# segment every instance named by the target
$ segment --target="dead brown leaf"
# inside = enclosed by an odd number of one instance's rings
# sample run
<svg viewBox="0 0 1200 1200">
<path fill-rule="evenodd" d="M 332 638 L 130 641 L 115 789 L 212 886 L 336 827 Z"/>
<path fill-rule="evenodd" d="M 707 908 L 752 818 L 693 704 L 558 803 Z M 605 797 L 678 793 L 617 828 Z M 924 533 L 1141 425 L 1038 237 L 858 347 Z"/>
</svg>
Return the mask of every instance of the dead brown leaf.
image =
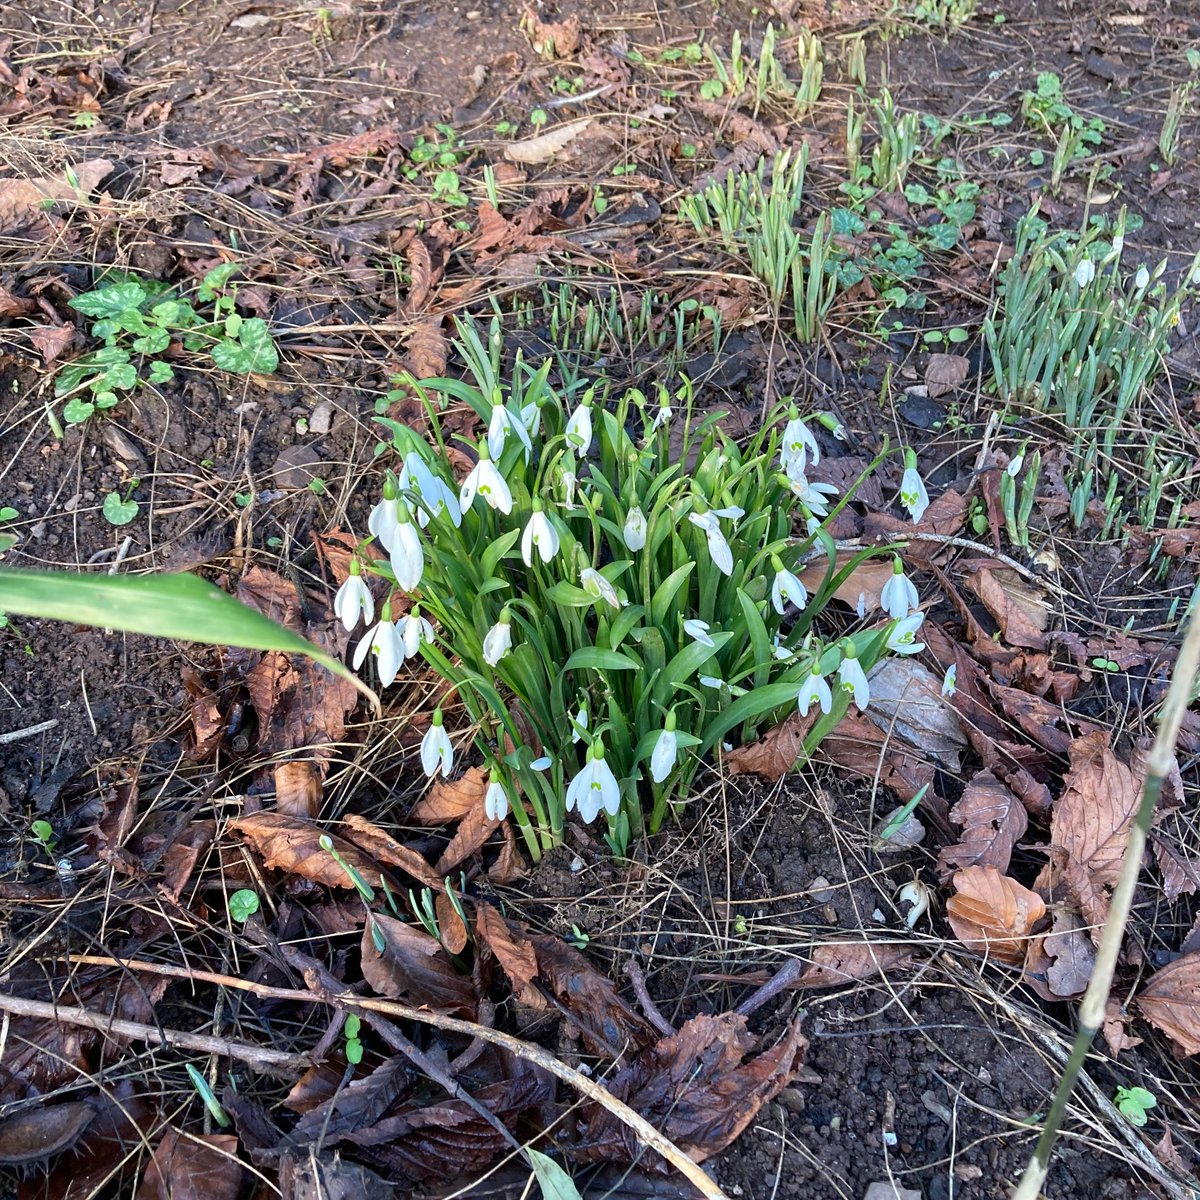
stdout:
<svg viewBox="0 0 1200 1200">
<path fill-rule="evenodd" d="M 1054 913 L 1051 931 L 1032 939 L 1025 961 L 1025 977 L 1043 998 L 1053 1001 L 1077 997 L 1084 992 L 1094 969 L 1096 952 L 1083 921 L 1075 912 L 1060 908 Z"/>
<path fill-rule="evenodd" d="M 418 380 L 444 376 L 447 367 L 448 345 L 442 330 L 441 318 L 430 318 L 416 324 L 407 341 L 404 368 Z"/>
<path fill-rule="evenodd" d="M 1110 997 L 1106 1005 L 1106 1010 L 1102 1025 L 1101 1032 L 1113 1057 L 1125 1049 L 1135 1047 L 1142 1044 L 1143 1038 L 1130 1035 L 1127 1031 L 1127 1023 L 1130 1018 L 1118 1000 Z"/>
<path fill-rule="evenodd" d="M 521 27 L 528 31 L 535 52 L 546 58 L 570 58 L 580 46 L 582 26 L 580 17 L 574 13 L 561 22 L 544 22 L 531 8 L 526 7 Z"/>
<path fill-rule="evenodd" d="M 912 960 L 911 947 L 897 943 L 860 941 L 846 942 L 829 942 L 816 944 L 808 956 L 808 966 L 794 986 L 799 989 L 836 987 L 906 968 Z"/>
<path fill-rule="evenodd" d="M 925 374 L 925 382 L 930 399 L 934 399 L 954 391 L 966 381 L 969 371 L 969 361 L 965 356 L 941 353 L 935 353 L 930 355 Z"/>
<path fill-rule="evenodd" d="M 501 826 L 503 842 L 500 853 L 496 860 L 487 870 L 487 876 L 490 881 L 499 886 L 506 886 L 528 875 L 528 867 L 520 851 L 511 822 L 504 822 Z"/>
<path fill-rule="evenodd" d="M 274 768 L 276 811 L 287 815 L 312 820 L 318 815 L 322 794 L 321 781 L 311 763 L 303 760 L 279 762 Z"/>
<path fill-rule="evenodd" d="M 427 795 L 417 802 L 408 815 L 408 819 L 418 824 L 437 825 L 461 819 L 473 810 L 482 808 L 488 782 L 488 776 L 481 767 L 470 767 L 460 778 L 447 780 L 438 777 L 434 782 Z"/>
<path fill-rule="evenodd" d="M 1173 903 L 1182 894 L 1192 895 L 1200 886 L 1200 865 L 1193 859 L 1183 854 L 1177 847 L 1160 835 L 1150 835 L 1157 863 L 1163 878 L 1163 891 L 1168 901 Z"/>
<path fill-rule="evenodd" d="M 992 866 L 1002 873 L 1007 871 L 1014 846 L 1026 832 L 1028 820 L 1024 807 L 1007 787 L 988 769 L 978 773 L 967 785 L 960 799 L 951 810 L 950 819 L 963 828 L 962 836 L 956 845 L 944 847 L 939 854 L 938 865 L 944 881 L 957 870 L 971 866 Z"/>
<path fill-rule="evenodd" d="M 0 178 L 0 231 L 19 230 L 43 215 L 44 202 L 85 202 L 90 194 L 113 170 L 114 164 L 106 159 L 94 159 L 80 163 L 58 176 L 27 179 Z"/>
<path fill-rule="evenodd" d="M 184 888 L 191 877 L 200 858 L 212 843 L 216 832 L 215 822 L 208 820 L 191 822 L 165 851 L 162 858 L 163 885 L 174 900 L 178 900 Z"/>
<path fill-rule="evenodd" d="M 479 998 L 471 976 L 459 974 L 438 940 L 422 930 L 382 913 L 373 913 L 366 923 L 362 936 L 361 957 L 363 977 L 378 995 L 392 999 L 407 999 L 416 1005 L 426 1005 L 437 1011 L 462 1013 L 473 1017 Z"/>
<path fill-rule="evenodd" d="M 875 558 L 869 558 L 858 564 L 833 590 L 832 597 L 857 610 L 861 604 L 865 611 L 869 612 L 879 608 L 881 590 L 893 573 L 892 563 Z M 824 583 L 828 568 L 828 560 L 818 559 L 804 570 L 799 577 L 811 594 L 815 595 Z M 836 572 L 844 569 L 849 561 L 848 555 L 845 562 L 835 561 Z"/>
<path fill-rule="evenodd" d="M 503 918 L 491 905 L 481 901 L 476 904 L 475 933 L 480 942 L 488 948 L 499 963 L 508 978 L 514 994 L 521 1002 L 537 1008 L 545 1008 L 545 1000 L 532 985 L 538 974 L 537 956 L 531 944 L 516 925 Z"/>
<path fill-rule="evenodd" d="M 778 780 L 794 768 L 802 750 L 805 737 L 816 720 L 815 710 L 806 718 L 794 713 L 764 734 L 756 741 L 737 748 L 725 754 L 721 761 L 731 774 L 754 773 L 771 780 Z"/>
<path fill-rule="evenodd" d="M 406 253 L 410 276 L 410 286 L 409 293 L 402 307 L 404 313 L 411 316 L 421 312 L 427 303 L 436 279 L 432 255 L 426 242 L 419 237 L 414 237 L 406 248 Z"/>
<path fill-rule="evenodd" d="M 773 1048 L 743 1063 L 756 1044 L 743 1016 L 730 1013 L 694 1017 L 677 1033 L 644 1050 L 608 1084 L 611 1093 L 631 1106 L 698 1163 L 728 1147 L 754 1119 L 759 1110 L 795 1078 L 808 1043 L 800 1030 L 800 1021 L 794 1021 Z M 581 1142 L 581 1158 L 593 1161 L 635 1162 L 665 1173 L 667 1164 L 645 1152 L 632 1130 L 605 1109 L 592 1107 Z"/>
<path fill-rule="evenodd" d="M 1154 1154 L 1160 1162 L 1181 1176 L 1191 1177 L 1191 1169 L 1181 1156 L 1174 1143 L 1169 1122 L 1164 1118 L 1164 1132 L 1162 1137 L 1153 1147 Z"/>
<path fill-rule="evenodd" d="M 947 902 L 947 917 L 957 937 L 974 951 L 1010 965 L 1019 965 L 1024 962 L 1029 938 L 1045 914 L 1045 905 L 1040 896 L 991 867 L 974 866 L 957 872 L 951 881 L 956 893 Z"/>
<path fill-rule="evenodd" d="M 460 954 L 466 947 L 469 941 L 468 929 L 463 919 L 448 893 L 442 892 L 435 896 L 435 908 L 438 928 L 443 945 L 452 954 Z"/>
<path fill-rule="evenodd" d="M 434 869 L 442 878 L 481 848 L 492 834 L 499 828 L 500 822 L 488 817 L 484 806 L 482 802 L 468 811 L 461 820 L 452 839 L 443 852 Z"/>
<path fill-rule="evenodd" d="M 1110 889 L 1116 885 L 1124 858 L 1130 826 L 1140 800 L 1141 780 L 1108 749 L 1108 735 L 1100 731 L 1077 739 L 1070 746 L 1071 765 L 1064 781 L 1064 790 L 1053 810 L 1051 822 L 1051 845 L 1063 853 L 1052 861 L 1053 879 L 1072 893 L 1087 924 L 1098 931 L 1107 919 Z"/>
<path fill-rule="evenodd" d="M 347 814 L 342 823 L 346 838 L 358 846 L 376 862 L 399 868 L 422 884 L 440 892 L 444 887 L 443 876 L 439 875 L 421 854 L 404 845 L 359 814 Z"/>
<path fill-rule="evenodd" d="M 975 593 L 999 625 L 1001 636 L 1009 645 L 1042 651 L 1047 648 L 1046 628 L 1049 616 L 1049 608 L 1044 591 L 1028 583 L 1016 572 L 1010 568 L 982 567 L 967 577 L 966 582 L 968 588 Z"/>
<path fill-rule="evenodd" d="M 226 1134 L 184 1135 L 172 1128 L 168 1130 L 159 1143 L 144 1173 L 137 1194 L 137 1200 L 237 1200 L 242 1185 L 243 1169 L 237 1157 L 238 1137 Z"/>
<path fill-rule="evenodd" d="M 266 811 L 244 816 L 231 823 L 231 828 L 247 839 L 263 860 L 265 867 L 297 875 L 328 887 L 353 889 L 355 885 L 346 871 L 320 843 L 321 837 L 329 837 L 333 849 L 368 882 L 376 882 L 381 874 L 380 865 L 348 841 L 327 833 L 320 825 L 289 815 Z"/>
<path fill-rule="evenodd" d="M 191 720 L 191 744 L 187 755 L 194 762 L 204 762 L 212 758 L 220 746 L 224 733 L 225 724 L 216 696 L 202 681 L 197 671 L 191 667 L 183 667 L 182 676 L 189 699 L 188 707 Z"/>
<path fill-rule="evenodd" d="M 847 712 L 840 722 L 823 738 L 816 755 L 827 758 L 845 770 L 869 779 L 877 778 L 903 802 L 907 802 L 923 787 L 933 788 L 934 768 L 919 752 L 888 736 L 863 715 Z"/>
<path fill-rule="evenodd" d="M 51 325 L 37 327 L 29 333 L 30 340 L 48 366 L 52 364 L 73 344 L 75 337 L 74 327 L 70 325 Z"/>
<path fill-rule="evenodd" d="M 1200 954 L 1193 953 L 1182 956 L 1153 974 L 1135 1002 L 1145 1018 L 1170 1038 L 1184 1057 L 1200 1053 Z"/>
</svg>

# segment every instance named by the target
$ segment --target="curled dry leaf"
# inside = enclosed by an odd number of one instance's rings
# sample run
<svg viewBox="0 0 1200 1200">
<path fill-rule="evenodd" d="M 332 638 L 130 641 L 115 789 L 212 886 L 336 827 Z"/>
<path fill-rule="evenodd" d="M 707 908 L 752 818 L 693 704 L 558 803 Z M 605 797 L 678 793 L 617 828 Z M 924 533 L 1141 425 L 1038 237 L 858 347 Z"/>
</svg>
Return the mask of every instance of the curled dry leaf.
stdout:
<svg viewBox="0 0 1200 1200">
<path fill-rule="evenodd" d="M 794 986 L 798 989 L 838 987 L 850 982 L 860 981 L 905 968 L 912 962 L 912 951 L 909 946 L 890 942 L 849 941 L 818 943 L 809 954 L 809 965 Z"/>
<path fill-rule="evenodd" d="M 488 784 L 487 774 L 478 766 L 469 768 L 460 778 L 447 780 L 439 777 L 434 782 L 428 794 L 415 804 L 407 819 L 419 824 L 437 825 L 461 819 L 474 809 L 481 808 Z"/>
<path fill-rule="evenodd" d="M 743 1016 L 728 1013 L 694 1017 L 677 1033 L 644 1050 L 609 1082 L 609 1092 L 630 1105 L 695 1161 L 701 1162 L 729 1146 L 765 1105 L 797 1076 L 808 1043 L 795 1020 L 772 1048 L 743 1063 L 756 1044 Z M 663 1172 L 668 1169 L 662 1160 L 646 1153 L 633 1132 L 606 1109 L 592 1106 L 581 1142 L 581 1158 L 594 1161 L 636 1162 Z"/>
<path fill-rule="evenodd" d="M 75 336 L 74 326 L 69 325 L 46 325 L 30 331 L 29 336 L 31 342 L 41 355 L 46 365 L 52 365 L 73 343 Z"/>
<path fill-rule="evenodd" d="M 1170 1038 L 1184 1057 L 1200 1053 L 1200 953 L 1191 953 L 1180 957 L 1151 976 L 1147 984 L 1135 1002 L 1144 1017 Z"/>
<path fill-rule="evenodd" d="M 220 708 L 215 695 L 203 682 L 195 668 L 185 667 L 181 675 L 189 698 L 189 712 L 191 720 L 191 744 L 187 754 L 192 761 L 205 762 L 215 754 L 222 741 L 225 725 Z"/>
<path fill-rule="evenodd" d="M 1122 1050 L 1140 1045 L 1144 1039 L 1128 1034 L 1127 1029 L 1128 1015 L 1117 999 L 1110 997 L 1107 1002 L 1101 1032 L 1113 1056 L 1118 1055 Z"/>
<path fill-rule="evenodd" d="M 322 784 L 311 762 L 300 760 L 279 762 L 274 769 L 276 811 L 292 816 L 308 819 L 314 819 L 319 811 L 322 792 Z"/>
<path fill-rule="evenodd" d="M 1188 856 L 1164 837 L 1153 834 L 1151 839 L 1156 860 L 1162 876 L 1164 894 L 1169 902 L 1174 902 L 1182 894 L 1192 895 L 1200 886 L 1200 863 Z"/>
<path fill-rule="evenodd" d="M 930 355 L 924 380 L 931 400 L 954 391 L 966 381 L 969 371 L 969 361 L 965 356 L 945 353 L 935 353 Z"/>
<path fill-rule="evenodd" d="M 589 117 L 550 128 L 544 133 L 509 144 L 504 151 L 506 157 L 513 161 L 531 165 L 541 164 L 550 160 L 557 153 L 565 148 L 589 127 L 592 122 Z"/>
<path fill-rule="evenodd" d="M 1025 962 L 1025 976 L 1032 987 L 1045 999 L 1053 1001 L 1077 997 L 1084 992 L 1094 969 L 1096 952 L 1082 919 L 1075 912 L 1061 908 L 1054 913 L 1051 931 L 1031 940 Z"/>
<path fill-rule="evenodd" d="M 440 892 L 444 887 L 443 877 L 437 874 L 422 855 L 401 843 L 374 824 L 358 814 L 347 814 L 342 825 L 346 838 L 359 847 L 377 862 L 398 868 L 419 881 L 423 885 Z"/>
<path fill-rule="evenodd" d="M 985 566 L 972 573 L 966 580 L 968 588 L 975 593 L 997 622 L 1003 639 L 1008 645 L 1041 651 L 1047 648 L 1046 626 L 1049 618 L 1049 607 L 1044 590 L 1029 584 L 1013 569 Z"/>
<path fill-rule="evenodd" d="M 500 826 L 500 821 L 489 818 L 482 802 L 466 813 L 460 822 L 454 835 L 435 866 L 435 871 L 443 877 L 481 848 L 488 839 Z"/>
<path fill-rule="evenodd" d="M 321 826 L 299 818 L 273 812 L 260 812 L 242 817 L 231 823 L 231 828 L 247 839 L 262 858 L 266 867 L 297 875 L 328 887 L 351 889 L 355 886 L 345 869 L 336 861 L 331 853 L 320 846 L 320 838 L 328 836 L 333 847 L 344 861 L 355 869 L 370 883 L 377 883 L 381 874 L 380 865 L 357 847 L 344 839 L 327 833 Z"/>
<path fill-rule="evenodd" d="M 817 717 L 814 710 L 806 718 L 795 712 L 753 742 L 737 748 L 723 756 L 722 762 L 731 774 L 754 773 L 771 780 L 778 780 L 794 768 L 802 751 L 805 738 Z"/>
<path fill-rule="evenodd" d="M 1088 925 L 1098 930 L 1107 920 L 1111 889 L 1116 885 L 1125 855 L 1130 826 L 1140 800 L 1141 780 L 1108 748 L 1106 733 L 1098 732 L 1076 739 L 1070 746 L 1070 769 L 1066 776 L 1064 790 L 1053 810 L 1051 825 L 1051 846 L 1062 853 L 1052 859 L 1052 883 L 1063 886 L 1073 896 Z"/>
<path fill-rule="evenodd" d="M 864 715 L 894 740 L 898 737 L 952 771 L 959 769 L 961 751 L 969 744 L 956 712 L 941 695 L 943 681 L 910 656 L 884 658 L 868 675 L 871 687 L 871 704 Z"/>
<path fill-rule="evenodd" d="M 962 836 L 957 844 L 943 848 L 939 854 L 938 865 L 944 881 L 957 870 L 970 866 L 992 866 L 1002 873 L 1007 871 L 1013 848 L 1026 831 L 1028 820 L 1024 807 L 1008 788 L 988 770 L 983 770 L 973 778 L 950 813 L 950 819 L 963 828 Z"/>
<path fill-rule="evenodd" d="M 532 945 L 515 923 L 509 922 L 492 906 L 481 901 L 476 904 L 475 932 L 478 940 L 487 947 L 499 963 L 508 979 L 514 994 L 518 1000 L 533 1007 L 545 1008 L 545 1001 L 533 984 L 538 974 L 537 957 Z"/>
<path fill-rule="evenodd" d="M 442 330 L 441 318 L 430 318 L 417 324 L 409 336 L 404 363 L 404 368 L 419 380 L 443 376 L 446 370 L 448 351 L 448 345 Z"/>
<path fill-rule="evenodd" d="M 869 558 L 859 563 L 834 589 L 831 595 L 857 611 L 861 599 L 865 611 L 870 612 L 880 608 L 880 594 L 883 587 L 893 574 L 892 564 L 876 558 Z M 815 595 L 824 583 L 828 570 L 828 559 L 819 558 L 808 566 L 799 576 L 810 593 Z M 842 571 L 850 560 L 848 554 L 843 562 L 835 558 L 836 571 Z"/>
<path fill-rule="evenodd" d="M 113 171 L 113 162 L 102 159 L 93 159 L 78 164 L 60 176 L 29 179 L 0 178 L 0 231 L 19 229 L 42 216 L 44 202 L 85 202 L 90 193 Z"/>
<path fill-rule="evenodd" d="M 957 937 L 975 951 L 1009 965 L 1019 965 L 1024 961 L 1029 938 L 1045 914 L 1045 905 L 1040 896 L 991 867 L 975 866 L 957 872 L 951 881 L 956 893 L 947 902 L 947 917 Z"/>
<path fill-rule="evenodd" d="M 472 977 L 458 973 L 439 941 L 423 931 L 382 913 L 373 913 L 366 923 L 362 938 L 362 975 L 378 995 L 393 999 L 405 998 L 415 1005 L 426 1005 L 437 1011 L 462 1013 L 469 1017 L 474 1015 L 478 999 Z M 383 942 L 383 950 L 378 949 L 377 938 Z"/>
</svg>

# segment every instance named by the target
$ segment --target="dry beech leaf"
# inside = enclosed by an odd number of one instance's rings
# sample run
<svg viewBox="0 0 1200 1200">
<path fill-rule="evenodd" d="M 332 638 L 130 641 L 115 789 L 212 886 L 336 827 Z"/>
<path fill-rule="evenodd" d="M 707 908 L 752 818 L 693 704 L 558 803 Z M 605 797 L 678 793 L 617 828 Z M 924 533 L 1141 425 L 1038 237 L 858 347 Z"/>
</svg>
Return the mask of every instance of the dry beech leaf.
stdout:
<svg viewBox="0 0 1200 1200">
<path fill-rule="evenodd" d="M 1025 962 L 1026 978 L 1042 998 L 1052 1001 L 1077 997 L 1084 992 L 1094 969 L 1096 952 L 1084 922 L 1075 912 L 1060 908 L 1054 915 L 1051 931 L 1031 940 Z"/>
<path fill-rule="evenodd" d="M 1064 858 L 1053 860 L 1053 880 L 1073 894 L 1088 925 L 1097 930 L 1105 924 L 1110 904 L 1110 889 L 1115 886 L 1122 867 L 1132 820 L 1140 801 L 1141 783 L 1130 768 L 1117 758 L 1107 745 L 1107 734 L 1098 731 L 1075 740 L 1070 747 L 1070 768 L 1064 780 L 1064 790 L 1053 810 L 1051 822 L 1051 844 Z"/>
<path fill-rule="evenodd" d="M 419 824 L 437 825 L 461 819 L 473 810 L 481 808 L 488 784 L 487 775 L 481 767 L 471 767 L 464 775 L 454 780 L 436 779 L 427 795 L 417 802 L 409 814 L 409 820 Z"/>
<path fill-rule="evenodd" d="M 962 836 L 957 844 L 943 848 L 939 854 L 938 865 L 944 880 L 957 870 L 970 866 L 992 866 L 1002 873 L 1007 871 L 1014 846 L 1026 832 L 1028 821 L 1025 809 L 1013 793 L 987 769 L 978 773 L 965 788 L 962 796 L 950 812 L 950 819 L 963 828 Z"/>
<path fill-rule="evenodd" d="M 929 396 L 932 400 L 954 391 L 966 381 L 969 371 L 969 361 L 965 356 L 941 353 L 930 354 L 925 376 L 925 381 Z"/>
<path fill-rule="evenodd" d="M 956 873 L 951 882 L 956 891 L 947 903 L 947 917 L 957 937 L 976 952 L 1010 965 L 1020 965 L 1025 959 L 1029 938 L 1035 927 L 1045 914 L 1045 905 L 1040 896 L 991 867 L 969 867 Z"/>
<path fill-rule="evenodd" d="M 448 346 L 442 330 L 440 318 L 431 318 L 417 324 L 410 335 L 406 345 L 405 369 L 419 380 L 443 376 L 447 367 Z"/>
<path fill-rule="evenodd" d="M 347 873 L 328 850 L 320 848 L 320 838 L 329 837 L 333 847 L 347 864 L 353 867 L 370 883 L 378 882 L 381 872 L 379 864 L 349 842 L 339 837 L 327 834 L 321 826 L 303 819 L 273 812 L 260 812 L 238 818 L 230 826 L 247 839 L 262 858 L 266 867 L 297 875 L 325 886 L 352 889 L 355 885 Z"/>
<path fill-rule="evenodd" d="M 71 202 L 86 198 L 113 170 L 114 163 L 103 158 L 81 162 L 72 168 L 73 180 L 65 173 L 51 178 L 20 179 L 0 178 L 0 231 L 22 227 L 30 220 L 41 215 L 43 203 L 47 201 Z"/>
<path fill-rule="evenodd" d="M 428 933 L 382 913 L 373 913 L 364 927 L 361 952 L 363 977 L 378 995 L 393 999 L 405 998 L 417 1005 L 426 1005 L 438 1011 L 474 1014 L 478 999 L 472 977 L 459 974 L 441 944 Z M 381 952 L 376 945 L 376 933 L 382 938 L 384 948 Z"/>
<path fill-rule="evenodd" d="M 191 744 L 186 755 L 194 762 L 205 762 L 213 756 L 221 745 L 225 729 L 225 723 L 216 696 L 203 682 L 194 668 L 184 667 L 182 677 L 189 699 L 188 705 L 191 722 Z"/>
<path fill-rule="evenodd" d="M 476 904 L 475 930 L 477 938 L 485 944 L 500 964 L 518 1000 L 535 1008 L 545 1008 L 545 1000 L 532 985 L 538 974 L 537 956 L 530 942 L 491 906 L 481 901 Z"/>
<path fill-rule="evenodd" d="M 489 818 L 482 801 L 462 817 L 452 839 L 435 865 L 435 870 L 439 876 L 444 877 L 483 846 L 488 839 L 500 826 L 500 821 Z"/>
<path fill-rule="evenodd" d="M 795 768 L 806 737 L 816 718 L 815 710 L 807 718 L 794 713 L 764 734 L 756 741 L 737 748 L 723 755 L 722 762 L 731 774 L 754 773 L 771 780 L 778 780 Z"/>
<path fill-rule="evenodd" d="M 444 888 L 443 876 L 439 875 L 421 854 L 404 845 L 359 814 L 347 814 L 343 822 L 346 839 L 358 846 L 377 862 L 398 868 L 424 885 L 438 891 Z"/>
<path fill-rule="evenodd" d="M 793 986 L 798 989 L 838 987 L 849 983 L 863 980 L 907 967 L 912 959 L 911 947 L 897 943 L 852 941 L 817 943 L 808 956 L 809 965 Z"/>
<path fill-rule="evenodd" d="M 504 151 L 506 157 L 513 161 L 533 165 L 545 163 L 571 143 L 593 123 L 589 117 L 579 120 L 554 127 L 541 134 L 509 144 Z"/>
<path fill-rule="evenodd" d="M 435 896 L 435 909 L 439 931 L 442 943 L 451 954 L 460 954 L 468 944 L 469 935 L 465 922 L 448 894 L 442 892 Z"/>
<path fill-rule="evenodd" d="M 1164 1132 L 1162 1137 L 1153 1147 L 1154 1154 L 1163 1164 L 1180 1175 L 1186 1177 L 1191 1176 L 1191 1168 L 1182 1158 L 1174 1143 L 1169 1122 L 1164 1117 Z"/>
<path fill-rule="evenodd" d="M 808 1044 L 796 1020 L 772 1048 L 743 1062 L 757 1043 L 740 1014 L 701 1015 L 687 1022 L 679 1032 L 647 1048 L 608 1082 L 609 1091 L 642 1115 L 697 1163 L 728 1147 L 755 1118 L 759 1110 L 795 1078 Z M 661 1172 L 669 1170 L 660 1158 L 645 1151 L 633 1131 L 606 1109 L 591 1106 L 579 1153 L 584 1160 L 634 1163 Z"/>
<path fill-rule="evenodd" d="M 1046 626 L 1049 618 L 1049 607 L 1046 601 L 1046 593 L 1027 582 L 1013 569 L 990 567 L 981 567 L 966 579 L 967 586 L 980 600 L 999 625 L 1001 636 L 1008 645 L 1041 651 L 1047 648 Z"/>
<path fill-rule="evenodd" d="M 243 1169 L 237 1158 L 238 1138 L 232 1135 L 193 1135 L 185 1137 L 174 1129 L 169 1129 L 159 1143 L 144 1173 L 136 1200 L 237 1200 L 242 1185 Z"/>
<path fill-rule="evenodd" d="M 1174 902 L 1182 894 L 1192 895 L 1200 886 L 1200 865 L 1193 859 L 1186 856 L 1175 846 L 1161 836 L 1152 835 L 1151 839 L 1157 863 L 1162 874 L 1164 894 L 1169 902 Z"/>
<path fill-rule="evenodd" d="M 1145 1018 L 1170 1037 L 1184 1057 L 1200 1052 L 1200 954 L 1193 953 L 1182 956 L 1151 976 L 1146 986 L 1135 1002 Z"/>
<path fill-rule="evenodd" d="M 47 365 L 53 364 L 73 343 L 75 336 L 74 327 L 69 325 L 42 326 L 30 331 L 29 336 L 31 342 L 41 355 Z"/>
<path fill-rule="evenodd" d="M 321 781 L 311 763 L 306 761 L 286 761 L 277 764 L 274 771 L 276 810 L 282 813 L 306 819 L 314 819 L 319 811 L 322 792 Z"/>
<path fill-rule="evenodd" d="M 501 826 L 503 841 L 500 853 L 496 860 L 487 870 L 487 877 L 494 885 L 505 886 L 527 876 L 529 869 L 520 851 L 511 822 L 505 822 Z"/>
<path fill-rule="evenodd" d="M 872 780 L 877 778 L 906 804 L 923 787 L 932 788 L 934 769 L 918 752 L 886 734 L 861 714 L 847 712 L 840 722 L 825 736 L 817 750 L 817 756 L 826 758 L 845 770 Z"/>
<path fill-rule="evenodd" d="M 869 612 L 879 608 L 881 591 L 884 585 L 893 575 L 893 567 L 890 561 L 884 562 L 877 558 L 870 558 L 860 562 L 832 592 L 833 598 L 841 601 L 857 611 L 861 599 L 865 611 Z M 810 593 L 815 595 L 824 582 L 828 569 L 828 559 L 819 559 L 804 570 L 799 577 Z M 844 569 L 846 564 L 835 559 L 836 570 Z"/>
</svg>

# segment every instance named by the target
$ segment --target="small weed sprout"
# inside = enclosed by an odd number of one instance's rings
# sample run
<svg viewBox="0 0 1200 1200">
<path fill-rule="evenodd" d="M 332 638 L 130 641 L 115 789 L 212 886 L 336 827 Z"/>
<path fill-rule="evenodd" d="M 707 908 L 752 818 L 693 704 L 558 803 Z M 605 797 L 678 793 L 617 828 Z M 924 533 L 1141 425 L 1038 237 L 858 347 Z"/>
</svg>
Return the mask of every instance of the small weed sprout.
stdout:
<svg viewBox="0 0 1200 1200">
<path fill-rule="evenodd" d="M 1115 1104 L 1119 1111 L 1135 1126 L 1144 1127 L 1148 1122 L 1149 1110 L 1157 1106 L 1157 1100 L 1154 1094 L 1147 1089 L 1139 1086 L 1130 1087 L 1118 1086 L 1115 1095 Z"/>
<path fill-rule="evenodd" d="M 231 918 L 242 925 L 258 912 L 260 908 L 260 901 L 256 892 L 250 889 L 239 889 L 230 895 L 228 902 L 228 910 Z"/>
<path fill-rule="evenodd" d="M 345 1019 L 344 1025 L 345 1045 L 345 1055 L 348 1063 L 355 1067 L 362 1062 L 363 1055 L 363 1045 L 360 1038 L 361 1028 L 361 1018 L 355 1014 L 350 1014 Z"/>
<path fill-rule="evenodd" d="M 400 466 L 371 517 L 370 530 L 391 556 L 370 568 L 416 597 L 433 630 L 414 650 L 455 689 L 475 727 L 474 744 L 502 797 L 492 807 L 511 815 L 535 859 L 560 841 L 567 813 L 575 808 L 588 823 L 605 813 L 609 846 L 622 855 L 646 819 L 651 833 L 681 804 L 704 757 L 728 740 L 746 741 L 795 706 L 821 709 L 807 741 L 810 750 L 852 702 L 869 703 L 868 671 L 888 653 L 913 653 L 922 614 L 908 612 L 832 641 L 816 625 L 836 587 L 871 550 L 838 564 L 826 524 L 848 500 L 805 474 L 820 450 L 812 430 L 786 405 L 742 444 L 723 434 L 715 414 L 702 415 L 685 380 L 675 395 L 660 387 L 655 400 L 632 388 L 613 402 L 594 386 L 570 404 L 548 383 L 550 363 L 535 369 L 518 359 L 510 379 L 502 377 L 499 321 L 485 339 L 472 324 L 460 323 L 458 349 L 468 364 L 469 380 L 400 380 L 425 405 L 430 439 L 382 415 Z M 487 433 L 466 444 L 474 463 L 461 484 L 453 476 L 441 411 L 449 400 L 471 408 Z M 809 557 L 827 565 L 811 593 L 796 574 Z M 380 650 L 381 675 L 390 683 L 404 659 Z M 369 644 L 390 647 L 386 613 Z"/>
</svg>

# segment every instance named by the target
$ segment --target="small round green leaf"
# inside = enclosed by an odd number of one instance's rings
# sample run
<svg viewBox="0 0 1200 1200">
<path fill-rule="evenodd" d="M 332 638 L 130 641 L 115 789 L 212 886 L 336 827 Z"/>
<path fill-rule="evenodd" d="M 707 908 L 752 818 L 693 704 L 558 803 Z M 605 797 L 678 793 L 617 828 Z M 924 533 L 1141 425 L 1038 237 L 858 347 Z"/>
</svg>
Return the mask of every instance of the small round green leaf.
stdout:
<svg viewBox="0 0 1200 1200">
<path fill-rule="evenodd" d="M 259 897 L 252 889 L 240 889 L 229 896 L 228 909 L 231 917 L 242 924 L 259 911 L 260 905 Z"/>
</svg>

